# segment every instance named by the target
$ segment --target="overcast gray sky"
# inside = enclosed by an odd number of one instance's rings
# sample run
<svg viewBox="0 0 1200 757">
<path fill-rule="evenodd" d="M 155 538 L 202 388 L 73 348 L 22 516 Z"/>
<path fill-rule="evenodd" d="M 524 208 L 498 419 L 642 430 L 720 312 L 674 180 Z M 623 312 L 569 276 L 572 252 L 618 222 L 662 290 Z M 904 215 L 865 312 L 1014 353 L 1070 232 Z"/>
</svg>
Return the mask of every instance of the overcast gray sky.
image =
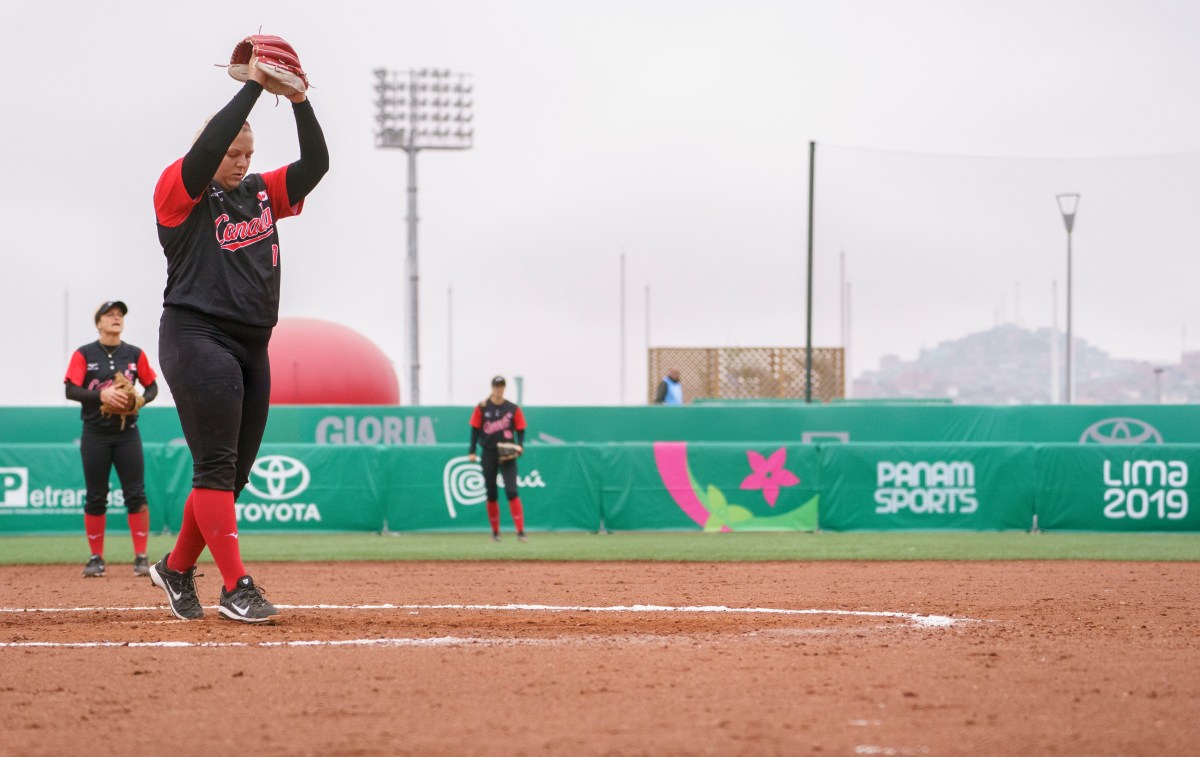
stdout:
<svg viewBox="0 0 1200 757">
<path fill-rule="evenodd" d="M 68 352 L 95 337 L 90 314 L 104 298 L 122 298 L 131 306 L 126 340 L 147 349 L 155 366 L 165 264 L 154 231 L 151 192 L 161 169 L 185 151 L 198 124 L 230 98 L 238 86 L 219 68 L 238 39 L 261 28 L 291 40 L 316 86 L 311 97 L 330 144 L 332 167 L 300 217 L 281 224 L 285 268 L 281 316 L 326 318 L 364 333 L 395 361 L 405 398 L 404 154 L 374 149 L 373 69 L 431 66 L 472 73 L 476 87 L 476 144 L 471 151 L 419 155 L 423 403 L 474 402 L 493 373 L 522 374 L 529 404 L 607 404 L 619 401 L 618 259 L 628 259 L 628 402 L 644 398 L 645 286 L 651 286 L 650 340 L 654 346 L 801 345 L 804 340 L 804 252 L 808 141 L 904 152 L 1018 157 L 1181 156 L 1111 160 L 948 160 L 834 149 L 818 153 L 816 344 L 839 343 L 837 253 L 845 249 L 853 293 L 852 369 L 872 369 L 886 352 L 912 358 L 920 347 L 991 325 L 1001 310 L 1029 326 L 1050 325 L 1050 279 L 1064 277 L 1064 233 L 1052 201 L 1056 190 L 1083 193 L 1077 231 L 1076 334 L 1120 356 L 1176 361 L 1189 317 L 1200 341 L 1195 312 L 1200 92 L 1200 7 L 1188 2 L 754 2 L 559 2 L 22 3 L 2 10 L 0 64 L 9 74 L 0 134 L 7 176 L 0 188 L 5 243 L 0 292 L 10 322 L 0 346 L 11 359 L 4 404 L 60 404 Z M 297 156 L 291 110 L 264 95 L 251 117 L 257 139 L 255 170 L 275 168 Z M 447 289 L 454 288 L 454 396 L 447 398 Z M 492 325 L 499 311 L 513 311 L 515 327 L 498 335 Z"/>
</svg>

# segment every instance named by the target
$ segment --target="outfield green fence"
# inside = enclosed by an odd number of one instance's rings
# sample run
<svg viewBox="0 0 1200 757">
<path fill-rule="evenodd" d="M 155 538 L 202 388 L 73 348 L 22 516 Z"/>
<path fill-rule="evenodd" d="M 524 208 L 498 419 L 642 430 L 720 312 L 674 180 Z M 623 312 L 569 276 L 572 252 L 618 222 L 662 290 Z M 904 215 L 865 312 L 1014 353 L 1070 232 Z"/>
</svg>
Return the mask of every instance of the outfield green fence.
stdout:
<svg viewBox="0 0 1200 757">
<path fill-rule="evenodd" d="M 1200 516 L 1189 504 L 1199 493 L 1189 471 L 1200 463 L 1200 445 L 1131 445 L 947 443 L 768 443 L 636 442 L 617 444 L 536 444 L 520 459 L 518 483 L 530 531 L 662 530 L 767 531 L 1018 530 L 1200 532 Z M 481 466 L 468 460 L 461 445 L 356 445 L 264 444 L 236 507 L 241 530 L 277 532 L 383 531 L 428 532 L 479 531 L 487 527 Z M 84 485 L 78 447 L 70 444 L 4 444 L 0 446 L 0 534 L 73 533 L 81 529 Z M 144 450 L 152 529 L 178 529 L 184 500 L 191 485 L 191 457 L 184 444 L 147 443 Z M 118 508 L 124 499 L 115 475 L 109 501 Z"/>
<path fill-rule="evenodd" d="M 1102 405 L 982 406 L 918 403 L 847 403 L 811 404 L 781 401 L 701 404 L 678 407 L 524 407 L 532 443 L 566 443 L 653 442 L 666 439 L 711 442 L 793 443 L 840 442 L 977 443 L 1200 444 L 1200 406 L 1179 405 L 1106 406 Z M 272 406 L 264 438 L 265 443 L 341 446 L 416 446 L 467 443 L 471 406 Z M 79 406 L 0 408 L 0 444 L 66 443 L 80 438 Z M 148 406 L 141 413 L 139 427 L 145 442 L 173 443 L 182 439 L 177 413 L 173 407 Z"/>
</svg>

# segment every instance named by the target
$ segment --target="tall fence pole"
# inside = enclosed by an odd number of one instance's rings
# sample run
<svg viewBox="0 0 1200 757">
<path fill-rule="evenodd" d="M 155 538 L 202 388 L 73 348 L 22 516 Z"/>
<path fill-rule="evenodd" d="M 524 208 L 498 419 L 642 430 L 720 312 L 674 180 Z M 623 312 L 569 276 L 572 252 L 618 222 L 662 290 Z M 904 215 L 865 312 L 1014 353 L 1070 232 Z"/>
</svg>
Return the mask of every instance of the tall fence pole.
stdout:
<svg viewBox="0 0 1200 757">
<path fill-rule="evenodd" d="M 813 307 L 813 237 L 815 174 L 815 164 L 816 142 L 810 140 L 809 145 L 808 217 L 807 240 L 807 272 L 806 341 L 805 376 L 805 403 L 812 403 L 813 350 L 812 335 Z"/>
</svg>

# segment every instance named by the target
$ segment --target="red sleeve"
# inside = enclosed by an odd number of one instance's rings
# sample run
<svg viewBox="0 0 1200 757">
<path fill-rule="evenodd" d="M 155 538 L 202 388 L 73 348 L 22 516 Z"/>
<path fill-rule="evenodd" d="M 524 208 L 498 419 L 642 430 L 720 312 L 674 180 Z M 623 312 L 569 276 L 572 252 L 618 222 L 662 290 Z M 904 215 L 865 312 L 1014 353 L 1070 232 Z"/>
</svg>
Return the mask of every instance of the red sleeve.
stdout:
<svg viewBox="0 0 1200 757">
<path fill-rule="evenodd" d="M 294 206 L 290 204 L 287 192 L 286 174 L 287 166 L 280 168 L 262 175 L 272 206 L 276 220 L 298 215 L 303 211 L 304 200 Z"/>
<path fill-rule="evenodd" d="M 138 381 L 144 386 L 148 386 L 156 381 L 157 377 L 149 362 L 145 352 L 141 351 L 137 365 Z"/>
<path fill-rule="evenodd" d="M 526 429 L 526 422 L 522 411 L 520 407 L 518 407 L 515 412 L 514 417 L 514 429 L 522 431 Z"/>
<path fill-rule="evenodd" d="M 86 361 L 81 352 L 77 350 L 73 353 L 64 379 L 64 383 L 71 383 L 82 388 L 86 374 Z"/>
<path fill-rule="evenodd" d="M 482 415 L 480 407 L 477 404 L 470 420 L 470 426 L 474 428 L 482 428 Z"/>
<path fill-rule="evenodd" d="M 177 227 L 185 221 L 200 199 L 190 197 L 185 189 L 181 173 L 183 158 L 180 158 L 165 169 L 159 179 L 154 192 L 154 203 L 157 222 L 161 225 L 170 228 Z"/>
</svg>

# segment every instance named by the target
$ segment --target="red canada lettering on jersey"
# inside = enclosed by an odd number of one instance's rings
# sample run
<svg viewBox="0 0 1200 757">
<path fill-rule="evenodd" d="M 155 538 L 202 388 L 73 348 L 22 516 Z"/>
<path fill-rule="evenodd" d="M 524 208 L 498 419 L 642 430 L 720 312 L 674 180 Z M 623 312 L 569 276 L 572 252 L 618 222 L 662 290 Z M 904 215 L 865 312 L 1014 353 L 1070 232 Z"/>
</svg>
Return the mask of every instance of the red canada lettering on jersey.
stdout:
<svg viewBox="0 0 1200 757">
<path fill-rule="evenodd" d="M 230 251 L 235 251 L 269 237 L 273 231 L 272 210 L 268 207 L 263 209 L 262 216 L 249 221 L 231 222 L 228 214 L 221 214 L 215 221 L 215 232 L 218 243 L 223 250 Z"/>
<path fill-rule="evenodd" d="M 512 421 L 512 415 L 506 415 L 501 418 L 491 421 L 487 421 L 483 423 L 482 431 L 486 436 L 500 431 L 509 429 Z"/>
</svg>

